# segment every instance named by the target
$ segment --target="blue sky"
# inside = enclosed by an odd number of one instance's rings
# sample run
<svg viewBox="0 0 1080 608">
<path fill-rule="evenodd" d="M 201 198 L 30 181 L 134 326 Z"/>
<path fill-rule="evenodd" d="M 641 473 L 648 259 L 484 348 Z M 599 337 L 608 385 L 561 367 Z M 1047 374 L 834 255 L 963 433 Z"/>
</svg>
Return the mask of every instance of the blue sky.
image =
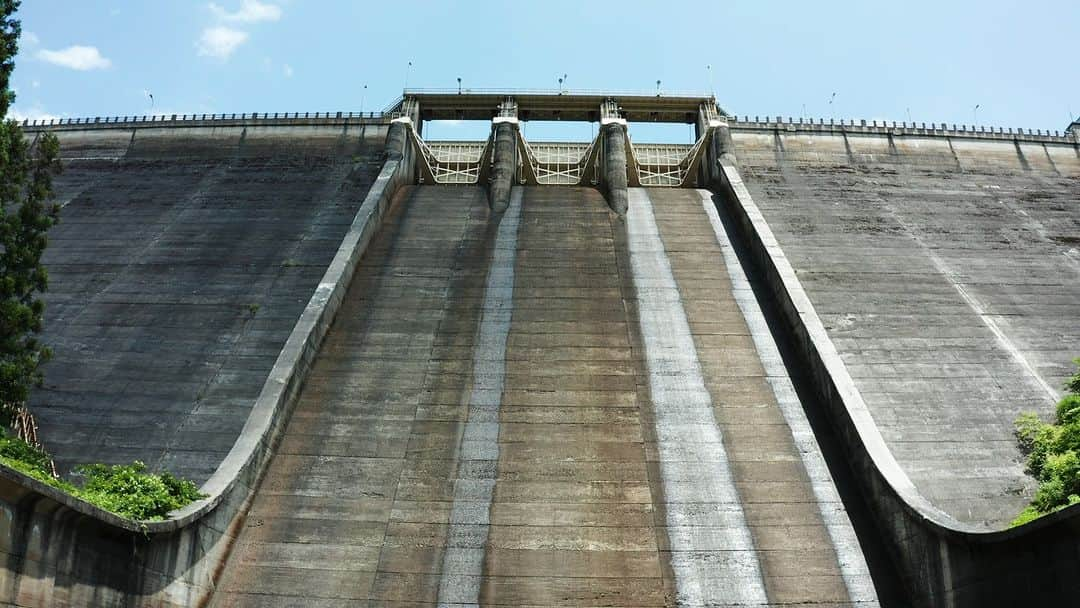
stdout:
<svg viewBox="0 0 1080 608">
<path fill-rule="evenodd" d="M 25 0 L 19 15 L 25 28 L 13 82 L 18 94 L 14 114 L 23 117 L 274 111 L 368 111 L 382 109 L 402 92 L 408 68 L 409 87 L 455 88 L 459 76 L 466 88 L 557 88 L 557 78 L 566 73 L 566 88 L 655 91 L 658 78 L 664 91 L 703 91 L 713 88 L 722 107 L 739 114 L 906 120 L 971 124 L 974 120 L 986 125 L 1062 130 L 1080 110 L 1080 65 L 1075 40 L 1080 30 L 1080 1 L 891 2 L 665 1 L 426 2 L 346 2 L 315 0 L 113 1 Z M 452 124 L 432 135 L 451 137 Z"/>
</svg>

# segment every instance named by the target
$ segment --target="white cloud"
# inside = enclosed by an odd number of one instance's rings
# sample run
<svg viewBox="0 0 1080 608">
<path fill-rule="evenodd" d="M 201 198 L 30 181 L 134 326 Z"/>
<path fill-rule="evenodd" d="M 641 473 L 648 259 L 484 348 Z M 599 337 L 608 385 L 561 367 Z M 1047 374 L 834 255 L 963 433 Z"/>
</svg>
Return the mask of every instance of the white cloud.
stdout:
<svg viewBox="0 0 1080 608">
<path fill-rule="evenodd" d="M 23 31 L 21 36 L 24 43 L 28 45 L 36 45 L 40 43 L 40 39 L 34 32 L 30 31 Z"/>
<path fill-rule="evenodd" d="M 40 86 L 40 81 L 36 80 L 33 80 L 32 83 L 31 82 L 33 88 L 39 88 Z"/>
<path fill-rule="evenodd" d="M 236 49 L 248 39 L 248 33 L 223 26 L 218 26 L 205 29 L 196 45 L 200 56 L 209 56 L 223 60 L 228 58 Z"/>
<path fill-rule="evenodd" d="M 36 57 L 44 61 L 60 66 L 82 71 L 107 68 L 111 66 L 111 61 L 103 56 L 96 47 L 88 46 L 73 45 L 61 50 L 54 50 L 42 49 L 36 53 Z"/>
<path fill-rule="evenodd" d="M 12 106 L 9 111 L 8 118 L 14 119 L 19 121 L 28 120 L 32 121 L 37 120 L 54 120 L 60 118 L 60 116 L 46 112 L 42 108 L 35 106 L 27 112 L 23 112 L 16 107 Z"/>
<path fill-rule="evenodd" d="M 283 67 L 283 72 L 285 76 L 285 77 L 290 78 L 293 76 L 294 72 L 293 68 L 288 64 L 284 64 Z"/>
<path fill-rule="evenodd" d="M 255 0 L 242 0 L 239 10 L 230 13 L 222 7 L 214 3 L 208 5 L 210 10 L 220 19 L 224 21 L 243 23 L 253 23 L 265 21 L 277 21 L 282 15 L 281 7 L 273 4 L 265 4 Z"/>
</svg>

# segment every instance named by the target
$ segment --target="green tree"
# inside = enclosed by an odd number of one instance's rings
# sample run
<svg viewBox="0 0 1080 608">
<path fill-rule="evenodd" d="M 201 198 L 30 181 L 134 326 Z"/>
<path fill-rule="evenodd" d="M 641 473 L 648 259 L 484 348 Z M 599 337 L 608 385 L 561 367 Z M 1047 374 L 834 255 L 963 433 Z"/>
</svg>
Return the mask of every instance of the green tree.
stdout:
<svg viewBox="0 0 1080 608">
<path fill-rule="evenodd" d="M 24 135 L 17 121 L 5 119 L 16 95 L 9 86 L 22 25 L 13 16 L 21 3 L 17 0 L 0 0 L 0 115 L 4 120 L 0 121 L 0 422 L 13 426 L 18 436 L 37 446 L 36 426 L 25 405 L 30 389 L 42 382 L 41 364 L 50 358 L 51 352 L 39 339 L 43 325 L 44 303 L 39 296 L 48 286 L 48 275 L 40 260 L 47 245 L 46 231 L 58 220 L 59 207 L 51 203 L 52 177 L 60 171 L 58 140 L 52 133 L 40 133 L 32 143 Z"/>
</svg>

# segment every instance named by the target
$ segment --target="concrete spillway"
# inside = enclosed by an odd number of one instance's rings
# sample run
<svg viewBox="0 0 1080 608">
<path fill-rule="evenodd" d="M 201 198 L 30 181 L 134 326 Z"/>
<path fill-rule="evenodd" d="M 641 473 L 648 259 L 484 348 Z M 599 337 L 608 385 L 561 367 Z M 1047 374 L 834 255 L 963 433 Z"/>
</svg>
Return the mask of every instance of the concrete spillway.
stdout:
<svg viewBox="0 0 1080 608">
<path fill-rule="evenodd" d="M 513 605 L 877 605 L 876 594 L 857 538 L 712 200 L 706 191 L 632 189 L 625 224 L 593 189 L 516 188 L 506 213 L 490 218 L 485 193 L 480 188 L 424 186 L 403 190 L 368 250 L 316 362 L 222 573 L 214 599 L 215 606 L 335 605 L 366 602 Z"/>
</svg>

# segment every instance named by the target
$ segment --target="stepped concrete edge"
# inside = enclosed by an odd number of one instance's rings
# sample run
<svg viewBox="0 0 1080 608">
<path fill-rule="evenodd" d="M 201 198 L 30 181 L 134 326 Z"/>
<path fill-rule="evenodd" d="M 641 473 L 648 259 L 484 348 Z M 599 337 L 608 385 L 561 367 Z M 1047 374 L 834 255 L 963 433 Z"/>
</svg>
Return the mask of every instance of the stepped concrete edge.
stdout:
<svg viewBox="0 0 1080 608">
<path fill-rule="evenodd" d="M 387 158 L 324 275 L 281 350 L 238 439 L 210 479 L 200 488 L 208 497 L 171 514 L 168 520 L 140 523 L 115 515 L 0 464 L 0 553 L 7 563 L 0 570 L 0 601 L 21 605 L 43 605 L 61 601 L 75 605 L 128 604 L 163 606 L 196 606 L 208 596 L 238 527 L 320 345 L 334 319 L 358 263 L 380 225 L 383 215 L 401 186 L 415 182 L 415 151 L 405 138 L 395 137 L 393 127 L 388 137 Z"/>
<path fill-rule="evenodd" d="M 759 276 L 763 278 L 792 342 L 834 429 L 838 432 L 847 459 L 880 532 L 913 597 L 921 606 L 971 606 L 1039 604 L 1043 602 L 1067 603 L 1080 592 L 1080 580 L 1075 579 L 1075 565 L 1080 558 L 1080 507 L 1072 506 L 1019 527 L 1003 530 L 992 530 L 963 523 L 942 512 L 921 495 L 890 452 L 793 269 L 744 185 L 735 164 L 721 159 L 718 191 L 732 214 Z"/>
</svg>

